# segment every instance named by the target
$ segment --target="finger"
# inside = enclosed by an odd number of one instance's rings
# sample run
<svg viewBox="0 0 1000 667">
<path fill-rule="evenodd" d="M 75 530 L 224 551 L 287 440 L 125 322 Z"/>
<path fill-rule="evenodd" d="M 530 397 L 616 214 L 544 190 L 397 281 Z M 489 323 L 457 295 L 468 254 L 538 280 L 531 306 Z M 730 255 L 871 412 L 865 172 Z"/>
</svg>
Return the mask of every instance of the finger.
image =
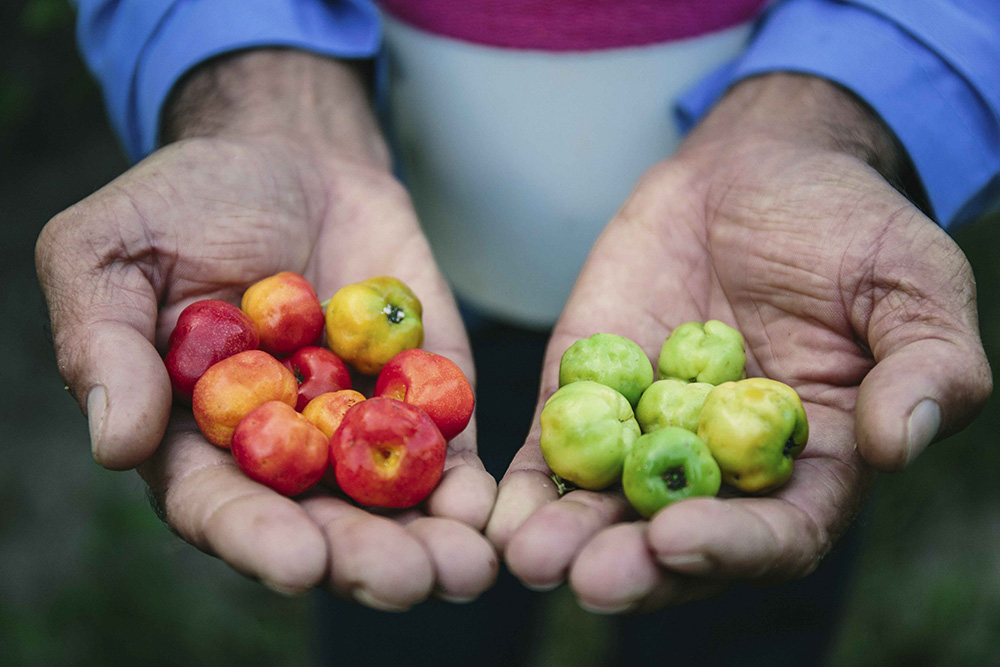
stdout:
<svg viewBox="0 0 1000 667">
<path fill-rule="evenodd" d="M 331 591 L 340 596 L 383 611 L 403 611 L 428 598 L 434 589 L 435 579 L 434 563 L 419 539 L 402 525 L 389 518 L 372 514 L 341 499 L 329 496 L 316 496 L 301 500 L 302 509 L 322 528 L 330 553 L 327 584 Z"/>
<path fill-rule="evenodd" d="M 229 453 L 207 443 L 191 424 L 171 431 L 153 457 L 140 467 L 141 474 L 160 503 L 168 523 L 182 538 L 205 552 L 216 555 L 238 571 L 280 592 L 300 594 L 321 583 L 327 571 L 327 546 L 320 528 L 295 501 L 280 495 L 246 477 L 238 468 Z"/>
<path fill-rule="evenodd" d="M 36 262 L 39 280 L 49 309 L 60 374 L 88 417 L 94 459 L 110 469 L 130 469 L 149 457 L 162 438 L 170 415 L 171 393 L 167 372 L 153 344 L 157 312 L 157 296 L 144 271 L 131 259 L 141 255 L 147 241 L 129 236 L 123 230 L 120 235 L 87 236 L 85 212 L 73 208 L 48 222 L 36 245 Z"/>
<path fill-rule="evenodd" d="M 987 359 L 978 341 L 925 339 L 906 344 L 879 361 L 862 382 L 859 393 L 857 411 L 858 444 L 866 460 L 881 470 L 890 471 L 899 470 L 912 462 L 931 442 L 963 428 L 981 410 L 992 389 L 992 380 Z"/>
<path fill-rule="evenodd" d="M 784 581 L 804 576 L 812 571 L 857 515 L 875 480 L 875 473 L 865 465 L 850 443 L 852 417 L 833 408 L 807 404 L 811 429 L 810 440 L 804 452 L 795 462 L 791 478 L 784 486 L 766 497 L 716 498 L 693 498 L 666 507 L 650 519 L 647 538 L 656 560 L 671 571 L 691 576 L 728 580 Z"/>
<path fill-rule="evenodd" d="M 675 572 L 696 576 L 735 579 L 789 579 L 804 576 L 813 570 L 829 547 L 830 541 L 825 531 L 800 509 L 780 500 L 769 498 L 730 499 L 705 498 L 685 501 L 657 514 L 650 523 L 649 540 L 659 563 Z"/>
<path fill-rule="evenodd" d="M 569 584 L 582 608 L 596 613 L 611 614 L 647 611 L 711 596 L 725 589 L 727 585 L 724 581 L 691 578 L 663 569 L 656 561 L 646 541 L 646 521 L 617 524 L 600 531 L 582 548 L 573 563 L 569 575 Z"/>
<path fill-rule="evenodd" d="M 446 469 L 438 485 L 425 502 L 425 510 L 432 516 L 452 519 L 469 526 L 478 531 L 482 531 L 490 517 L 497 495 L 497 485 L 495 479 L 485 470 L 477 457 L 467 452 L 461 454 L 449 452 L 449 460 L 446 464 Z"/>
<path fill-rule="evenodd" d="M 447 519 L 421 517 L 407 524 L 405 528 L 418 539 L 428 554 L 433 565 L 436 582 L 433 595 L 445 601 L 457 603 L 471 602 L 495 583 L 499 566 L 496 552 L 482 534 L 462 523 Z"/>
<path fill-rule="evenodd" d="M 501 553 L 505 552 L 510 541 L 516 530 L 538 509 L 558 499 L 558 491 L 555 483 L 548 474 L 534 470 L 515 470 L 507 472 L 499 484 L 496 502 L 485 529 L 485 533 L 488 538 Z"/>
<path fill-rule="evenodd" d="M 993 387 L 990 369 L 978 332 L 974 279 L 964 255 L 942 231 L 928 221 L 906 242 L 911 260 L 904 269 L 895 264 L 877 268 L 869 289 L 872 301 L 865 328 L 876 364 L 861 383 L 856 414 L 858 445 L 866 461 L 885 471 L 899 470 L 913 461 L 931 442 L 964 428 L 985 404 Z M 901 239 L 890 239 L 886 244 L 903 244 Z"/>
<path fill-rule="evenodd" d="M 512 535 L 503 554 L 511 572 L 528 587 L 537 590 L 550 590 L 563 582 L 575 557 L 593 535 L 625 516 L 628 506 L 624 498 L 617 494 L 577 490 L 534 511 Z"/>
<path fill-rule="evenodd" d="M 860 499 L 865 497 L 873 479 L 857 486 L 841 478 L 846 472 L 829 469 L 830 460 L 806 459 L 796 463 L 797 469 L 789 488 L 773 497 L 724 499 L 718 498 L 692 499 L 670 506 L 653 517 L 649 525 L 648 540 L 658 563 L 672 571 L 690 576 L 729 580 L 783 581 L 802 577 L 812 572 L 857 513 Z"/>
</svg>

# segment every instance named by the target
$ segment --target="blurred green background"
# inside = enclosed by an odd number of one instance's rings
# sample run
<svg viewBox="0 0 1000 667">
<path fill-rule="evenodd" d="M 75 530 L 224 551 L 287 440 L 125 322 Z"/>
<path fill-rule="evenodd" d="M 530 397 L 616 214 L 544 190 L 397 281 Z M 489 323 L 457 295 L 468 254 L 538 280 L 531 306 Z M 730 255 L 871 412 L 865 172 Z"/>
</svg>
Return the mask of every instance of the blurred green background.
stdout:
<svg viewBox="0 0 1000 667">
<path fill-rule="evenodd" d="M 0 665 L 236 664 L 297 665 L 309 664 L 308 599 L 278 597 L 175 538 L 148 509 L 142 483 L 134 473 L 111 473 L 100 468 L 90 459 L 86 424 L 58 377 L 42 298 L 33 272 L 33 243 L 42 226 L 53 215 L 110 181 L 128 166 L 105 120 L 100 94 L 79 59 L 73 38 L 74 14 L 65 0 L 5 0 L 0 7 L 0 222 L 5 226 L 0 265 L 3 294 L 0 433 L 4 464 L 0 474 Z M 1000 420 L 995 398 L 969 430 L 933 447 L 906 473 L 883 477 L 865 516 L 864 551 L 848 592 L 847 608 L 828 662 L 831 667 L 918 665 L 1000 665 L 1000 493 L 996 493 L 1000 458 L 997 434 Z M 533 648 L 536 666 L 599 666 L 614 642 L 605 619 L 582 612 L 564 590 L 549 595 L 542 643 Z M 1000 352 L 1000 217 L 961 228 L 956 237 L 970 258 L 978 278 L 983 337 L 991 360 Z"/>
</svg>

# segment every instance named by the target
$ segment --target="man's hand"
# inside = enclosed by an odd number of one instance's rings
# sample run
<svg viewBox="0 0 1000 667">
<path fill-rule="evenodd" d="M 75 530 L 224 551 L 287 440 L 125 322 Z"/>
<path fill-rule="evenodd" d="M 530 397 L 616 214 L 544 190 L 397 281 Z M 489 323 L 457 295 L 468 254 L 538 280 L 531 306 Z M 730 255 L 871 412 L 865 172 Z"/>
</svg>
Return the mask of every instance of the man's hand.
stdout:
<svg viewBox="0 0 1000 667">
<path fill-rule="evenodd" d="M 89 418 L 94 459 L 113 470 L 138 467 L 171 528 L 188 541 L 276 589 L 296 593 L 324 583 L 334 592 L 378 608 L 404 609 L 434 594 L 447 599 L 473 599 L 494 581 L 497 555 L 481 533 L 495 498 L 495 483 L 476 456 L 474 425 L 450 443 L 446 471 L 438 488 L 419 509 L 380 515 L 370 513 L 325 490 L 296 501 L 281 496 L 244 476 L 227 452 L 210 445 L 198 432 L 189 409 L 171 409 L 171 389 L 160 355 L 181 310 L 196 299 L 215 298 L 235 302 L 252 282 L 286 269 L 306 275 L 324 300 L 343 285 L 377 275 L 394 275 L 412 287 L 424 306 L 425 347 L 452 359 L 473 379 L 472 355 L 453 297 L 437 270 L 405 190 L 392 178 L 387 152 L 370 113 L 360 76 L 346 65 L 303 54 L 279 51 L 244 54 L 205 68 L 184 85 L 170 115 L 168 134 L 176 140 L 89 198 L 57 216 L 45 227 L 37 245 L 37 270 L 48 302 L 60 371 Z"/>
<path fill-rule="evenodd" d="M 910 463 L 931 441 L 959 430 L 979 411 L 991 391 L 991 376 L 978 333 L 974 279 L 965 257 L 947 235 L 889 184 L 905 161 L 874 117 L 848 94 L 825 82 L 783 74 L 744 82 L 730 93 L 688 140 L 677 155 L 649 171 L 595 245 L 549 344 L 538 408 L 557 387 L 559 356 L 573 341 L 600 331 L 620 334 L 639 342 L 653 359 L 670 330 L 687 320 L 719 319 L 737 327 L 747 339 L 748 375 L 769 377 L 791 384 L 802 396 L 810 423 L 810 440 L 787 486 L 764 498 L 692 499 L 669 507 L 648 521 L 636 521 L 621 493 L 574 491 L 559 499 L 538 446 L 538 424 L 506 473 L 487 531 L 517 576 L 530 586 L 548 588 L 568 579 L 582 605 L 603 612 L 645 610 L 711 595 L 735 580 L 775 581 L 808 575 L 851 522 L 871 489 L 876 470 L 898 470 Z"/>
</svg>

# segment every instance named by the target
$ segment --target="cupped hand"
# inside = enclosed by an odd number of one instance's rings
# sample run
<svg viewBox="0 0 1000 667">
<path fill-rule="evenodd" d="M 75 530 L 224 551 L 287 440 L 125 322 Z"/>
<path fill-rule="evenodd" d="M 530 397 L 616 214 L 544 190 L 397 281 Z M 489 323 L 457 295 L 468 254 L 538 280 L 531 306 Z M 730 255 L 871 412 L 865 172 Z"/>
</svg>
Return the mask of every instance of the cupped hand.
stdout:
<svg viewBox="0 0 1000 667">
<path fill-rule="evenodd" d="M 452 359 L 473 379 L 472 355 L 453 297 L 437 270 L 405 191 L 383 167 L 334 155 L 323 155 L 293 142 L 263 136 L 246 139 L 188 139 L 166 147 L 90 197 L 51 220 L 37 243 L 37 269 L 49 306 L 60 371 L 89 418 L 94 458 L 109 469 L 139 468 L 174 532 L 201 549 L 220 557 L 237 570 L 282 591 L 300 592 L 323 583 L 339 594 L 379 608 L 403 609 L 433 595 L 457 600 L 474 598 L 493 582 L 497 555 L 481 533 L 495 498 L 495 483 L 477 458 L 474 425 L 449 443 L 446 471 L 438 488 L 419 509 L 378 515 L 359 508 L 331 491 L 317 491 L 301 499 L 288 499 L 250 480 L 237 468 L 229 452 L 210 445 L 198 432 L 189 409 L 171 408 L 171 388 L 160 355 L 181 310 L 197 299 L 213 298 L 238 303 L 241 293 L 255 281 L 285 269 L 305 275 L 323 300 L 344 285 L 378 275 L 394 275 L 412 287 L 424 306 L 425 347 Z"/>
<path fill-rule="evenodd" d="M 978 334 L 973 275 L 963 254 L 947 235 L 860 158 L 803 134 L 770 131 L 772 120 L 749 111 L 753 96 L 709 119 L 675 156 L 649 171 L 596 243 L 553 334 L 546 356 L 538 409 L 557 387 L 559 357 L 574 341 L 597 332 L 612 332 L 636 340 L 654 360 L 671 329 L 688 320 L 720 319 L 739 329 L 746 338 L 749 376 L 765 376 L 790 384 L 802 396 L 810 424 L 810 439 L 788 484 L 768 496 L 691 499 L 667 507 L 648 521 L 638 521 L 620 492 L 571 491 L 560 498 L 539 449 L 538 411 L 532 433 L 504 477 L 487 531 L 513 571 L 528 586 L 546 589 L 568 580 L 582 606 L 606 612 L 646 610 L 712 595 L 736 579 L 769 582 L 801 577 L 812 571 L 859 511 L 879 470 L 894 471 L 910 463 L 932 441 L 961 429 L 981 408 L 991 389 L 989 368 Z"/>
</svg>

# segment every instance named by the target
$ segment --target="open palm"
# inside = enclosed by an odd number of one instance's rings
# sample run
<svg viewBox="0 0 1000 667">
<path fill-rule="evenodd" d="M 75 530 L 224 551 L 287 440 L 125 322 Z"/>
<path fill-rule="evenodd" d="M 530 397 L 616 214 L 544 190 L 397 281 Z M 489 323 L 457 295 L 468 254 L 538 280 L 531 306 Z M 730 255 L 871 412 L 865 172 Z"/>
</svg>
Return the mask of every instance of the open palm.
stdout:
<svg viewBox="0 0 1000 667">
<path fill-rule="evenodd" d="M 978 336 L 973 278 L 965 258 L 950 238 L 861 161 L 840 153 L 803 148 L 793 142 L 757 140 L 724 148 L 692 146 L 650 171 L 596 243 L 554 333 L 547 352 L 539 405 L 557 388 L 559 357 L 576 339 L 607 331 L 635 339 L 655 361 L 661 343 L 674 327 L 688 320 L 720 319 L 738 328 L 747 339 L 748 375 L 769 377 L 791 384 L 802 396 L 810 423 L 810 440 L 788 484 L 767 497 L 693 499 L 669 507 L 647 521 L 636 521 L 621 493 L 575 490 L 559 499 L 538 446 L 539 422 L 503 480 L 488 531 L 516 575 L 531 587 L 551 587 L 567 579 L 583 605 L 603 611 L 644 610 L 712 594 L 733 580 L 779 580 L 807 575 L 852 521 L 871 488 L 876 469 L 899 470 L 934 437 L 961 428 L 982 405 L 990 389 L 989 371 Z"/>
<path fill-rule="evenodd" d="M 445 477 L 421 509 L 379 516 L 368 512 L 325 490 L 295 501 L 285 498 L 243 476 L 228 453 L 209 444 L 196 429 L 189 409 L 171 410 L 171 389 L 160 356 L 180 311 L 196 299 L 215 298 L 235 302 L 254 281 L 286 269 L 304 274 L 324 300 L 343 285 L 377 275 L 394 275 L 410 285 L 425 306 L 425 347 L 452 358 L 470 378 L 474 377 L 470 348 L 451 294 L 438 272 L 404 190 L 383 168 L 335 156 L 320 156 L 304 147 L 263 137 L 251 140 L 195 139 L 170 145 L 49 223 L 38 241 L 38 272 L 48 300 L 60 367 L 69 386 L 90 414 L 95 459 L 110 468 L 139 467 L 172 528 L 189 542 L 224 559 L 233 567 L 282 591 L 301 591 L 324 583 L 335 592 L 375 607 L 403 609 L 433 594 L 460 599 L 474 597 L 493 582 L 497 566 L 495 553 L 481 533 L 495 498 L 495 484 L 476 456 L 474 424 L 449 444 Z"/>
</svg>

